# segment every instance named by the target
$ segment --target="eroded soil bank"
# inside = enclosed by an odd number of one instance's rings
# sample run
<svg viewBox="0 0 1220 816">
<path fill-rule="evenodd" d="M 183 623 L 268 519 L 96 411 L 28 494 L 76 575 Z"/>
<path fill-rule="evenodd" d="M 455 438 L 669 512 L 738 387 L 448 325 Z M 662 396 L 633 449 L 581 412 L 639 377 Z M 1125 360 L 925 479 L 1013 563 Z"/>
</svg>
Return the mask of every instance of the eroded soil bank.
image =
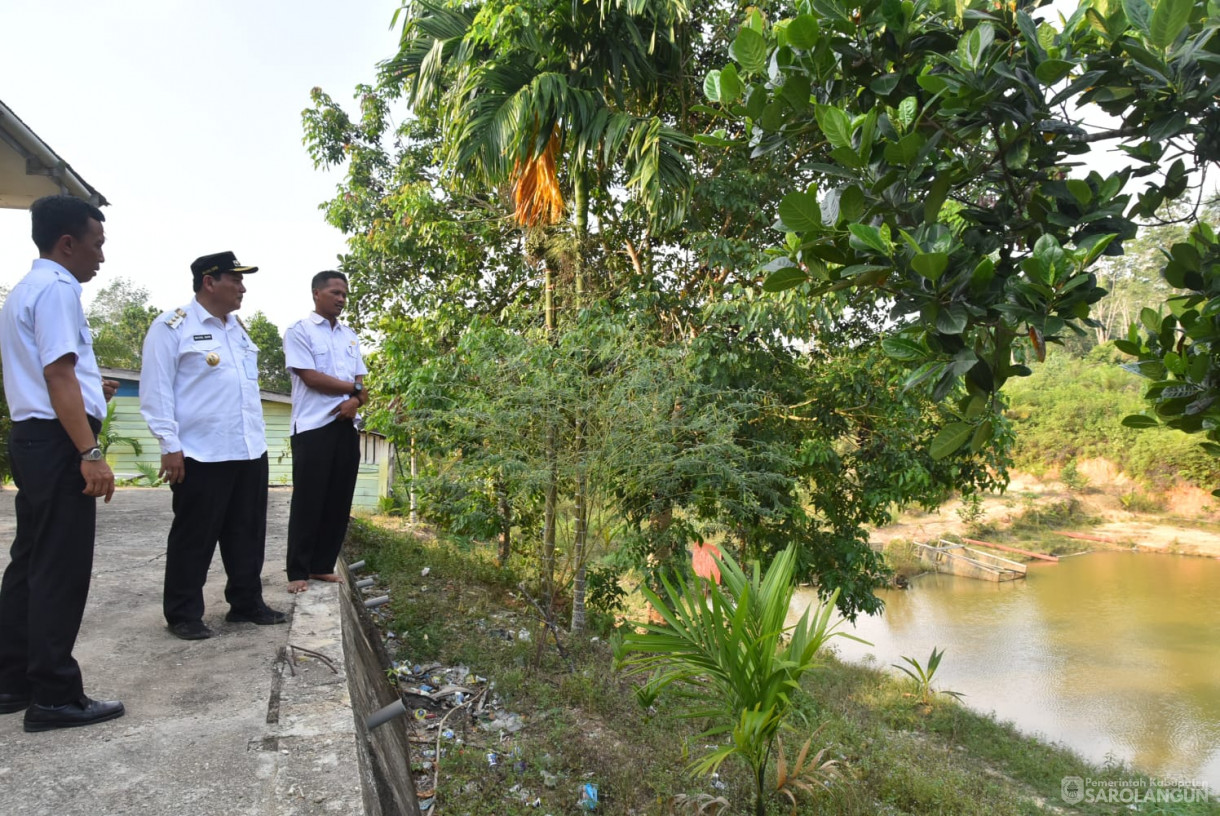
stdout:
<svg viewBox="0 0 1220 816">
<path fill-rule="evenodd" d="M 1073 517 L 1082 520 L 1060 528 L 1090 537 L 1082 540 L 1092 549 L 1127 548 L 1220 558 L 1220 501 L 1204 490 L 1183 485 L 1166 492 L 1155 493 L 1143 489 L 1102 459 L 1080 462 L 1077 470 L 1084 484 L 1077 482 L 1074 490 L 1057 479 L 1058 474 L 1050 474 L 1042 479 L 1015 471 L 1005 492 L 984 496 L 974 509 L 956 497 L 932 513 L 912 512 L 904 514 L 895 522 L 873 532 L 873 544 L 881 545 L 897 540 L 924 542 L 948 535 L 985 537 L 988 532 L 1003 531 L 1048 509 L 1074 503 Z"/>
</svg>

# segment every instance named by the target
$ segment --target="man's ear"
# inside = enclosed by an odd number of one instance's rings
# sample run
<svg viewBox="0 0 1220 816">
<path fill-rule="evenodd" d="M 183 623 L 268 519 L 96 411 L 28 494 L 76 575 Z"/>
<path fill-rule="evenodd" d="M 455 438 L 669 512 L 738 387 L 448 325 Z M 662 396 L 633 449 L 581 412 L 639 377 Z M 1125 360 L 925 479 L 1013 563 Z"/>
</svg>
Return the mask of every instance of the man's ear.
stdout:
<svg viewBox="0 0 1220 816">
<path fill-rule="evenodd" d="M 71 234 L 65 233 L 58 238 L 53 248 L 54 252 L 67 256 L 71 256 L 74 252 L 77 241 Z"/>
</svg>

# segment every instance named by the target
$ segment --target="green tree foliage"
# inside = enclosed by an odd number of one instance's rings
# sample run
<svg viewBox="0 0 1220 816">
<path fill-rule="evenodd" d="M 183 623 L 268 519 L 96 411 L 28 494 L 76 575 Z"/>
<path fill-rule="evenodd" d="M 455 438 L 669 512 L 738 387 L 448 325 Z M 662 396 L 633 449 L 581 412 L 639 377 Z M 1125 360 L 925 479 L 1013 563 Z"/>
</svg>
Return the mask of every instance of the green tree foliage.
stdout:
<svg viewBox="0 0 1220 816">
<path fill-rule="evenodd" d="M 938 436 L 937 455 L 981 449 L 1000 404 L 994 397 L 1008 379 L 1030 373 L 1022 358 L 1042 359 L 1046 344 L 1095 326 L 1092 309 L 1104 294 L 1093 268 L 1102 256 L 1120 254 L 1138 224 L 1189 189 L 1188 169 L 1220 158 L 1214 8 L 1188 0 L 1088 2 L 1052 24 L 1038 2 L 1009 4 L 882 0 L 861 6 L 830 0 L 805 0 L 771 20 L 758 10 L 746 14 L 727 53 L 733 61 L 708 73 L 704 91 L 722 118 L 725 137 L 756 155 L 779 153 L 792 164 L 791 180 L 775 213 L 783 238 L 766 270 L 770 290 L 809 285 L 814 295 L 850 289 L 890 304 L 902 331 L 887 348 L 914 369 L 909 385 L 930 385 L 933 395 L 946 396 L 959 381 L 967 391 L 958 403 L 959 419 Z M 1177 303 L 1207 322 L 1210 229 L 1202 224 L 1192 242 L 1175 246 L 1165 279 L 1189 293 Z M 1173 355 L 1198 357 L 1197 372 L 1206 377 L 1215 367 L 1199 321 L 1187 313 L 1185 331 L 1179 316 L 1157 326 L 1158 341 L 1139 352 L 1160 359 L 1175 380 Z M 1186 430 L 1204 430 L 1207 386 L 1193 380 L 1175 386 L 1199 391 L 1186 401 L 1162 378 L 1152 394 L 1161 414 Z M 1127 164 L 1114 171 L 1073 174 L 1081 156 L 1103 142 L 1120 143 Z M 1089 128 L 1083 117 L 1093 105 L 1121 122 L 1116 128 Z M 1202 344 L 1196 352 L 1175 350 L 1176 340 Z M 1142 192 L 1126 192 L 1135 179 L 1143 183 Z"/>
<path fill-rule="evenodd" d="M 713 132 L 710 110 L 694 105 L 705 70 L 726 46 L 734 9 L 702 6 L 658 39 L 655 77 L 599 73 L 607 58 L 577 47 L 584 41 L 646 57 L 651 38 L 604 43 L 592 34 L 597 24 L 636 30 L 662 8 L 610 8 L 601 23 L 562 4 L 476 7 L 417 7 L 408 19 L 403 51 L 386 64 L 379 87 L 359 89 L 360 117 L 354 120 L 318 89 L 305 119 L 307 141 L 318 164 L 349 162 L 347 179 L 325 210 L 348 235 L 354 311 L 383 338 L 375 375 L 388 400 L 373 418 L 400 446 L 418 452 L 422 475 L 416 486 L 428 517 L 468 536 L 501 536 L 501 560 L 518 551 L 544 587 L 550 530 L 563 582 L 579 583 L 579 565 L 593 556 L 649 572 L 686 563 L 686 545 L 695 538 L 714 539 L 744 558 L 768 558 L 799 541 L 799 569 L 850 614 L 879 606 L 871 591 L 884 575 L 867 544 L 866 525 L 887 517 L 894 504 L 933 503 L 954 487 L 971 490 L 1003 478 L 1003 422 L 979 453 L 949 462 L 933 461 L 927 446 L 957 414 L 900 388 L 902 370 L 877 351 L 885 308 L 803 285 L 777 297 L 759 296 L 773 210 L 793 171 L 789 158 L 774 152 L 749 159 Z M 551 148 L 566 221 L 520 230 L 521 168 Z M 667 229 L 680 213 L 650 211 L 652 171 L 645 173 L 631 140 L 646 137 L 658 110 L 698 138 L 684 142 L 660 126 L 652 160 L 669 167 L 664 184 L 689 180 L 664 203 L 685 213 L 680 228 Z M 526 153 L 521 165 L 495 159 L 477 139 L 455 154 L 455 143 L 475 136 L 454 130 L 468 117 L 483 139 Z M 559 141 L 530 140 L 524 109 L 557 117 Z M 508 62 L 522 65 L 511 95 L 501 86 Z M 412 92 L 418 104 L 394 126 L 392 112 Z M 504 121 L 483 116 L 494 102 Z M 617 134 L 631 122 L 641 134 Z"/>
<path fill-rule="evenodd" d="M 1126 425 L 1123 418 L 1139 410 L 1143 403 L 1139 377 L 1121 367 L 1125 356 L 1110 343 L 1095 348 L 1086 358 L 1079 359 L 1062 352 L 1049 351 L 1045 365 L 1039 366 L 1030 377 L 1015 381 L 1008 386 L 1009 410 L 1014 432 L 1013 465 L 1031 473 L 1083 459 L 1101 458 L 1110 461 L 1127 474 L 1151 488 L 1166 489 L 1181 481 L 1209 490 L 1220 480 L 1220 465 L 1183 431 L 1160 427 L 1141 432 Z"/>
<path fill-rule="evenodd" d="M 290 377 L 286 369 L 282 335 L 277 326 L 260 310 L 254 313 L 244 324 L 251 339 L 258 348 L 259 382 L 262 389 L 284 394 L 290 393 L 291 389 Z"/>
<path fill-rule="evenodd" d="M 124 278 L 117 278 L 97 293 L 88 310 L 87 317 L 94 335 L 94 351 L 100 365 L 108 367 L 136 370 L 140 370 L 143 342 L 149 328 L 161 311 L 148 304 L 148 291 Z"/>
<path fill-rule="evenodd" d="M 1154 411 L 1154 416 L 1134 415 L 1123 420 L 1125 425 L 1136 428 L 1152 427 L 1161 423 L 1186 433 L 1203 433 L 1208 441 L 1203 446 L 1212 456 L 1220 456 L 1220 286 L 1220 240 L 1211 225 L 1202 222 L 1193 229 L 1188 240 L 1173 245 L 1168 251 L 1169 262 L 1164 273 L 1171 285 L 1186 292 L 1168 300 L 1169 314 L 1163 316 L 1149 308 L 1140 314 L 1140 325 L 1133 325 L 1127 339 L 1115 342 L 1120 349 L 1139 358 L 1129 368 L 1153 383 L 1145 394 Z"/>
<path fill-rule="evenodd" d="M 316 167 L 346 166 L 346 177 L 335 198 L 323 205 L 327 220 L 349 237 L 342 265 L 350 280 L 349 307 L 344 317 L 358 327 L 376 328 L 380 320 L 428 313 L 430 334 L 449 338 L 467 324 L 472 315 L 497 315 L 521 298 L 536 298 L 538 286 L 522 252 L 522 237 L 499 198 L 485 190 L 470 191 L 440 182 L 441 167 L 435 156 L 442 143 L 435 116 L 423 111 L 392 121 L 399 87 L 358 87 L 360 116 L 354 120 L 319 87 L 312 91 L 313 107 L 303 113 L 307 144 Z"/>
</svg>

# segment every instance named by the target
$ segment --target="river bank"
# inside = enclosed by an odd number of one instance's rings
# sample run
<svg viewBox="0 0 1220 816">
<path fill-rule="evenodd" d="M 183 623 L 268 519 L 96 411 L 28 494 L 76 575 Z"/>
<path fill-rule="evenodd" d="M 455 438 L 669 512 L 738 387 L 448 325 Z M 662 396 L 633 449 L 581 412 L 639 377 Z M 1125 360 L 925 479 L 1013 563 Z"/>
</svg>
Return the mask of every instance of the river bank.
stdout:
<svg viewBox="0 0 1220 816">
<path fill-rule="evenodd" d="M 727 761 L 715 776 L 688 775 L 688 764 L 707 747 L 695 736 L 704 724 L 678 720 L 664 695 L 648 710 L 638 706 L 635 685 L 613 671 L 613 654 L 604 636 L 577 638 L 545 628 L 511 572 L 495 568 L 493 546 L 449 543 L 362 521 L 352 527 L 350 558 L 365 558 L 378 583 L 367 592 L 387 592 L 393 600 L 383 609 L 382 630 L 388 651 L 400 665 L 451 667 L 482 677 L 499 727 L 490 727 L 456 709 L 419 716 L 412 766 L 422 801 L 430 793 L 437 813 L 494 813 L 511 816 L 574 812 L 591 785 L 598 797 L 596 813 L 623 815 L 702 813 L 717 816 L 746 812 L 751 782 L 743 768 Z M 1041 742 L 994 718 L 975 712 L 942 695 L 930 706 L 920 704 L 911 686 L 888 669 L 855 665 L 828 656 L 825 665 L 806 679 L 792 728 L 783 734 L 788 766 L 807 739 L 825 771 L 801 798 L 799 812 L 813 814 L 929 814 L 1128 813 L 1217 814 L 1220 808 L 1214 801 L 1144 804 L 1065 800 L 1065 781 L 1077 778 L 1099 786 L 1153 788 L 1154 781 L 1118 763 L 1089 763 L 1065 747 Z M 772 813 L 789 812 L 777 799 Z"/>
<path fill-rule="evenodd" d="M 898 541 L 932 541 L 945 536 L 962 536 L 1018 546 L 1038 552 L 1069 554 L 1092 549 L 1121 549 L 1220 558 L 1220 500 L 1197 488 L 1179 487 L 1159 494 L 1143 490 L 1101 459 L 1081 463 L 1073 487 L 1053 478 L 1039 478 L 1015 471 L 1005 492 L 984 495 L 974 502 L 954 498 L 932 512 L 913 511 L 903 514 L 892 523 L 872 531 L 871 542 L 880 549 Z"/>
</svg>

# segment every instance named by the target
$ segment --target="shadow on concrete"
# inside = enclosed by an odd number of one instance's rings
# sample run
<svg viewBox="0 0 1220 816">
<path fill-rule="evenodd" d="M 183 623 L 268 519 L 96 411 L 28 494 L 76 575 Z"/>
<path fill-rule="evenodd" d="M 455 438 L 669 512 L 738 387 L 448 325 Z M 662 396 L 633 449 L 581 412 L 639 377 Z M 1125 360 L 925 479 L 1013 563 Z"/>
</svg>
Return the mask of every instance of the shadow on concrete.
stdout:
<svg viewBox="0 0 1220 816">
<path fill-rule="evenodd" d="M 338 586 L 312 583 L 309 591 L 297 596 L 287 594 L 283 569 L 290 489 L 272 488 L 269 504 L 267 552 L 263 575 L 265 600 L 291 616 L 290 625 L 264 626 L 225 623 L 224 574 L 217 554 L 205 590 L 205 621 L 219 636 L 205 641 L 182 642 L 167 631 L 161 610 L 165 539 L 172 515 L 169 489 L 118 489 L 110 505 L 99 503 L 96 552 L 90 597 L 75 654 L 83 670 L 86 692 L 97 698 L 123 700 L 128 713 L 120 719 L 90 727 L 35 734 L 22 732 L 22 714 L 0 715 L 0 814 L 7 816 L 108 816 L 115 813 L 148 816 L 239 816 L 243 814 L 365 814 L 361 762 L 357 755 L 357 730 L 349 698 Z M 0 568 L 5 567 L 15 526 L 12 488 L 0 491 Z"/>
</svg>

